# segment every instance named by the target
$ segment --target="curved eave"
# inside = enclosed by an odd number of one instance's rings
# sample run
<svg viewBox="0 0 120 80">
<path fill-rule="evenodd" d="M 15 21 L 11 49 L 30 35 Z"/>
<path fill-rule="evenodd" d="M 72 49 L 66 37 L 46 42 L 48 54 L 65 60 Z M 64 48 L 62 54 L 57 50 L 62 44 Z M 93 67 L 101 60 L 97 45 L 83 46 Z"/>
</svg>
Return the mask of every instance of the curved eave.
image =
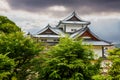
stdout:
<svg viewBox="0 0 120 80">
<path fill-rule="evenodd" d="M 86 32 L 87 31 L 89 31 L 90 34 L 95 37 L 98 41 L 102 41 L 102 42 L 106 43 L 107 46 L 107 44 L 112 45 L 112 43 L 104 40 L 99 37 L 95 34 L 87 27 L 85 28 L 84 28 L 80 30 L 79 30 L 71 35 L 70 37 L 75 39 L 76 38 L 80 36 Z M 95 44 L 94 43 L 94 45 L 95 45 Z"/>
<path fill-rule="evenodd" d="M 59 33 L 55 30 L 53 29 L 55 28 L 53 28 L 49 25 L 47 26 L 38 32 L 37 31 L 37 35 L 41 34 L 42 33 L 48 29 L 49 29 L 55 33 L 55 34 L 59 35 Z"/>
<path fill-rule="evenodd" d="M 83 41 L 83 44 L 87 45 L 100 46 L 112 46 L 112 44 L 102 41 Z"/>
<path fill-rule="evenodd" d="M 80 20 L 78 21 L 85 21 L 81 19 L 75 11 L 73 12 L 62 21 L 66 21 L 70 19 L 74 16 Z"/>
<path fill-rule="evenodd" d="M 82 35 L 86 30 L 86 28 L 83 28 L 79 30 L 71 35 L 70 37 L 75 39 L 76 38 Z"/>
<path fill-rule="evenodd" d="M 33 35 L 33 37 L 40 38 L 55 38 L 66 37 L 63 35 Z"/>
</svg>

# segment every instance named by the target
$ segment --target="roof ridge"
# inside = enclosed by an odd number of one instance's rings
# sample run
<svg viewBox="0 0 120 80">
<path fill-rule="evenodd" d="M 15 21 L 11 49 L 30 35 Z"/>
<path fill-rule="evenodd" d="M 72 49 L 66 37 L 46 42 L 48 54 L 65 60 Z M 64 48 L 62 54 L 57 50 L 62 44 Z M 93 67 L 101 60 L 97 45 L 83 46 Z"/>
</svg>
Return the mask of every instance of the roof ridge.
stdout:
<svg viewBox="0 0 120 80">
<path fill-rule="evenodd" d="M 49 29 L 56 33 L 57 34 L 59 33 L 51 29 L 55 29 L 52 27 L 51 26 L 49 23 L 48 25 L 36 33 L 39 34 L 43 32 L 48 29 Z"/>
<path fill-rule="evenodd" d="M 80 16 L 79 18 L 79 15 L 75 12 L 77 11 L 73 11 L 70 15 L 69 13 L 69 16 L 68 16 L 64 19 L 61 21 L 67 21 L 73 17 L 75 16 L 79 21 L 83 22 L 87 22 L 89 21 L 82 20 Z"/>
</svg>

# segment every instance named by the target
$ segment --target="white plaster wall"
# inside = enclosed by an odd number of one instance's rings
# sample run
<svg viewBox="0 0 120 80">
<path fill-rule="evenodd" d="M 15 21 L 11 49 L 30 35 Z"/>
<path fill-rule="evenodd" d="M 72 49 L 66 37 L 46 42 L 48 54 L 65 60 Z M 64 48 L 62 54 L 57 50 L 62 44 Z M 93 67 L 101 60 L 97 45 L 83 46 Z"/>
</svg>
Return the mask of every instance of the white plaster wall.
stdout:
<svg viewBox="0 0 120 80">
<path fill-rule="evenodd" d="M 40 38 L 39 41 L 40 41 L 44 42 L 44 41 L 41 40 L 43 39 L 46 39 L 48 41 L 45 41 L 45 42 L 58 42 L 58 38 Z M 55 40 L 57 41 L 54 41 Z"/>
<path fill-rule="evenodd" d="M 54 39 L 47 39 L 47 42 L 54 42 Z"/>
<path fill-rule="evenodd" d="M 70 30 L 72 29 L 76 29 L 77 30 L 82 29 L 80 28 L 87 26 L 85 25 L 82 26 L 81 24 L 62 24 L 58 27 L 64 28 L 64 25 L 66 25 L 66 32 L 75 32 Z"/>
<path fill-rule="evenodd" d="M 82 25 L 71 24 L 67 24 L 66 27 L 66 32 L 75 32 L 70 30 L 72 29 L 74 29 L 78 30 L 82 28 Z"/>
<path fill-rule="evenodd" d="M 102 46 L 93 46 L 93 48 L 92 48 L 95 54 L 96 55 L 98 55 L 94 58 L 96 58 L 102 57 Z"/>
<path fill-rule="evenodd" d="M 102 57 L 102 46 L 93 46 L 93 48 L 92 48 L 96 56 L 97 55 L 99 57 L 95 57 L 97 58 Z M 104 54 L 107 58 L 108 55 L 108 51 L 112 49 L 114 49 L 114 47 L 112 46 L 104 46 Z"/>
</svg>

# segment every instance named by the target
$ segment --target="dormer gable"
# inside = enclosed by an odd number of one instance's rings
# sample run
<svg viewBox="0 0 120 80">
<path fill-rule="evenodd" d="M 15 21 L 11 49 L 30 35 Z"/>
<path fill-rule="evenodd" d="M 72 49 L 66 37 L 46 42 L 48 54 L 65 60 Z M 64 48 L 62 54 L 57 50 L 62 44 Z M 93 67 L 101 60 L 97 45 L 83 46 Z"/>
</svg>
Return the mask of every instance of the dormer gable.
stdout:
<svg viewBox="0 0 120 80">
<path fill-rule="evenodd" d="M 40 31 L 39 30 L 38 35 L 58 35 L 58 33 L 48 24 L 47 26 Z"/>
<path fill-rule="evenodd" d="M 80 21 L 82 20 L 78 19 L 75 15 L 73 16 L 69 19 L 66 21 Z"/>
<path fill-rule="evenodd" d="M 103 39 L 101 39 L 96 35 L 87 27 L 86 27 L 84 28 L 83 28 L 79 30 L 71 35 L 71 38 L 83 38 L 84 40 L 88 40 L 101 41 Z"/>
<path fill-rule="evenodd" d="M 89 28 L 87 28 L 87 29 L 84 33 L 79 36 L 80 37 L 84 40 L 89 40 L 100 41 L 100 38 L 91 32 Z"/>
<path fill-rule="evenodd" d="M 76 12 L 74 12 L 76 11 L 72 12 L 72 14 L 67 17 L 63 20 L 61 21 L 73 21 L 84 22 L 88 22 L 83 20 L 82 20 Z"/>
<path fill-rule="evenodd" d="M 70 16 L 65 19 L 67 21 L 82 21 L 78 16 L 76 13 L 77 12 L 73 12 Z"/>
</svg>

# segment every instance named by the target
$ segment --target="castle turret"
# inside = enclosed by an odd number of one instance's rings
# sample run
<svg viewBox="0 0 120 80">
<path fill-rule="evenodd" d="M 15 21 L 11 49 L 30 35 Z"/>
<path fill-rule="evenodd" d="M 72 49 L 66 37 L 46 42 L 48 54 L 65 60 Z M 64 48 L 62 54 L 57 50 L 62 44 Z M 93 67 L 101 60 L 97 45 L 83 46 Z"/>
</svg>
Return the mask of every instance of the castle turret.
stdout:
<svg viewBox="0 0 120 80">
<path fill-rule="evenodd" d="M 78 13 L 74 12 L 72 14 L 63 20 L 60 21 L 58 25 L 58 28 L 62 30 L 66 33 L 72 34 L 73 33 L 82 28 L 87 27 L 90 23 L 90 22 L 82 20 L 77 14 Z"/>
</svg>

